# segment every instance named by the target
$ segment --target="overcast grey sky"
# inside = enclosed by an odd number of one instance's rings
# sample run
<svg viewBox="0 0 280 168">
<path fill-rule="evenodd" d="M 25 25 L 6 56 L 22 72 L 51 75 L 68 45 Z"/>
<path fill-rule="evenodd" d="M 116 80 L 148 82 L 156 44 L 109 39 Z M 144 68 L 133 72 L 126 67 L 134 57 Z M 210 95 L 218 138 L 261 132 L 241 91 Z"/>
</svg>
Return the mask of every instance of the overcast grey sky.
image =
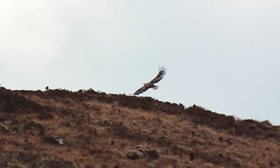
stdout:
<svg viewBox="0 0 280 168">
<path fill-rule="evenodd" d="M 145 82 L 150 81 L 158 72 L 158 67 L 162 65 L 167 68 L 167 76 L 160 82 L 158 91 L 150 90 L 141 96 L 150 96 L 159 100 L 180 103 L 186 106 L 196 104 L 216 112 L 234 116 L 244 119 L 268 120 L 274 124 L 280 125 L 280 108 L 279 104 L 280 96 L 280 55 L 279 45 L 280 39 L 280 0 L 143 0 L 139 1 L 131 0 L 20 0 L 0 0 L 0 84 L 6 88 L 19 89 L 44 90 L 45 86 L 52 88 L 63 88 L 75 91 L 75 90 L 91 88 L 109 93 L 122 94 L 131 94 Z"/>
</svg>

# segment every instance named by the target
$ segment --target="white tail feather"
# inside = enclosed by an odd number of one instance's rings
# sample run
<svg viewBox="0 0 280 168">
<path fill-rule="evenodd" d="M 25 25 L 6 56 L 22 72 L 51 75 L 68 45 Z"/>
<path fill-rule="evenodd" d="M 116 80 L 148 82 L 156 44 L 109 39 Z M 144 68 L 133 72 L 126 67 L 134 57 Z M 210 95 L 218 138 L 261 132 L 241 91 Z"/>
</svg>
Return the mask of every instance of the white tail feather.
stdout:
<svg viewBox="0 0 280 168">
<path fill-rule="evenodd" d="M 160 87 L 157 85 L 156 85 L 152 88 L 155 90 L 156 90 Z"/>
</svg>

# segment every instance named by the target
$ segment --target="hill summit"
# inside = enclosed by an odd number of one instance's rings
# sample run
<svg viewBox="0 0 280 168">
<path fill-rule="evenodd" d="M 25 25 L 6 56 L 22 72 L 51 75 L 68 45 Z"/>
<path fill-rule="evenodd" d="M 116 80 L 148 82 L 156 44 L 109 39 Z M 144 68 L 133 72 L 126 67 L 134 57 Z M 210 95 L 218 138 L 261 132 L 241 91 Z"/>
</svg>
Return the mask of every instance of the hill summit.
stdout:
<svg viewBox="0 0 280 168">
<path fill-rule="evenodd" d="M 74 92 L 60 89 L 41 91 L 8 90 L 2 87 L 0 91 L 0 167 L 21 168 L 126 168 L 234 168 L 280 168 L 280 127 L 274 126 L 267 121 L 260 122 L 252 120 L 238 120 L 233 117 L 212 112 L 196 105 L 185 107 L 181 104 L 162 102 L 149 97 L 142 97 L 108 94 L 97 92 L 92 89 Z"/>
</svg>

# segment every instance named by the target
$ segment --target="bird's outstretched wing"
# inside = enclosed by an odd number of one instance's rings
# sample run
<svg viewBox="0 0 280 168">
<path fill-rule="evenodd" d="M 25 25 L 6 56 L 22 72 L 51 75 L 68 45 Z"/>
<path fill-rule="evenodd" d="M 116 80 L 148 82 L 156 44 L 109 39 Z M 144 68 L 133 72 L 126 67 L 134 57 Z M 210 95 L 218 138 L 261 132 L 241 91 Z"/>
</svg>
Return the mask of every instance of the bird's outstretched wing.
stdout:
<svg viewBox="0 0 280 168">
<path fill-rule="evenodd" d="M 155 78 L 148 83 L 153 83 L 153 84 L 157 83 L 161 80 L 162 80 L 163 78 L 166 74 L 166 68 L 162 66 L 160 67 L 159 68 L 159 72 Z"/>
<path fill-rule="evenodd" d="M 138 95 L 144 92 L 150 88 L 151 87 L 148 87 L 145 85 L 143 86 L 136 91 L 133 95 Z"/>
<path fill-rule="evenodd" d="M 160 67 L 159 70 L 159 72 L 156 77 L 149 82 L 145 84 L 144 85 L 144 86 L 138 89 L 133 95 L 138 95 L 142 93 L 151 88 L 155 88 L 157 87 L 153 84 L 160 82 L 159 81 L 163 79 L 163 78 L 166 74 L 166 68 L 164 67 Z"/>
</svg>

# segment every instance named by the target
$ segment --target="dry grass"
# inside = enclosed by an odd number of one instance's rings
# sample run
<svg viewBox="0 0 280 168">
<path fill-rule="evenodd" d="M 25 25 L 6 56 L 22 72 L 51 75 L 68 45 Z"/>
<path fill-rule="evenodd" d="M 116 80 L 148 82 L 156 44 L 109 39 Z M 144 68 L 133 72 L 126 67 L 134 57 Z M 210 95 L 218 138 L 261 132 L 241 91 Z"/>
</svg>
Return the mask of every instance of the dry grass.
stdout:
<svg viewBox="0 0 280 168">
<path fill-rule="evenodd" d="M 37 91 L 12 91 L 1 88 L 0 93 L 0 167 L 58 167 L 107 168 L 139 167 L 156 168 L 160 167 L 167 168 L 183 167 L 188 168 L 232 168 L 257 168 L 280 167 L 280 138 L 279 127 L 272 126 L 269 122 L 258 122 L 251 120 L 236 120 L 231 116 L 227 116 L 215 113 L 197 106 L 186 108 L 182 105 L 161 102 L 148 97 L 134 97 L 122 95 L 110 95 L 96 92 L 92 90 L 75 92 L 63 90 L 50 90 L 45 92 Z"/>
</svg>

